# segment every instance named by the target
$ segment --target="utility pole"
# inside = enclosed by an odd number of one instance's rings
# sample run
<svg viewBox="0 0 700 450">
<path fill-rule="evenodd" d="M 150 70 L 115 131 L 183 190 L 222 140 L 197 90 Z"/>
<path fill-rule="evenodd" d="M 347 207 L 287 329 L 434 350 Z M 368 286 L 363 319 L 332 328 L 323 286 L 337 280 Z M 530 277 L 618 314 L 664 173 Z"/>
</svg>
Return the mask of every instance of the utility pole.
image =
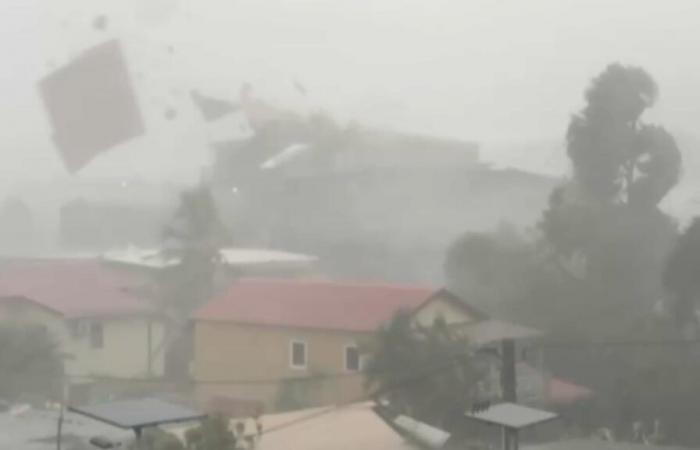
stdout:
<svg viewBox="0 0 700 450">
<path fill-rule="evenodd" d="M 501 357 L 502 361 L 501 374 L 501 382 L 502 398 L 504 402 L 517 403 L 517 384 L 515 364 L 515 341 L 512 339 L 506 339 L 501 342 Z M 504 428 L 502 437 L 504 450 L 518 450 L 518 441 L 517 430 Z"/>
<path fill-rule="evenodd" d="M 62 430 L 64 419 L 64 413 L 66 405 L 68 398 L 68 384 L 66 380 L 63 380 L 62 391 L 62 397 L 60 405 L 59 414 L 57 421 L 56 450 L 62 450 Z"/>
</svg>

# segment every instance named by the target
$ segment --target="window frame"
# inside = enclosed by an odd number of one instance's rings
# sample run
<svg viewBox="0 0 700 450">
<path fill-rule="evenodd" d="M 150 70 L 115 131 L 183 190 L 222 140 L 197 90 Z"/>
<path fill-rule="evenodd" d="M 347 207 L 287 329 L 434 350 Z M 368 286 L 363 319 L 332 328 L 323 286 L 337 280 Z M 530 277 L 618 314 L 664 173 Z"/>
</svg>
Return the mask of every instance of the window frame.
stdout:
<svg viewBox="0 0 700 450">
<path fill-rule="evenodd" d="M 345 372 L 352 373 L 358 373 L 362 371 L 363 365 L 362 356 L 360 352 L 359 346 L 355 343 L 351 343 L 344 346 L 343 353 L 343 367 Z M 350 369 L 348 362 L 349 361 L 348 356 L 348 351 L 353 348 L 357 353 L 357 369 Z"/>
<path fill-rule="evenodd" d="M 308 365 L 308 344 L 305 340 L 301 339 L 291 339 L 289 345 L 289 367 L 296 370 L 303 370 L 307 369 Z M 296 344 L 302 345 L 303 347 L 304 363 L 301 365 L 295 364 L 294 359 L 294 349 Z"/>
</svg>

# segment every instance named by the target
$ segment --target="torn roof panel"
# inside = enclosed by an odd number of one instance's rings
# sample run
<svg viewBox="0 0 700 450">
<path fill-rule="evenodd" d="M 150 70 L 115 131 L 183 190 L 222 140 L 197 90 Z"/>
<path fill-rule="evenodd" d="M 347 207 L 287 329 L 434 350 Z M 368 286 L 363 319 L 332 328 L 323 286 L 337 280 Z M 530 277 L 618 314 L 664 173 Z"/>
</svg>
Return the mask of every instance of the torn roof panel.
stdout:
<svg viewBox="0 0 700 450">
<path fill-rule="evenodd" d="M 119 40 L 110 40 L 89 49 L 73 61 L 53 72 L 41 80 L 38 85 L 53 131 L 53 139 L 69 172 L 78 171 L 100 153 L 129 140 L 144 134 L 145 128 Z"/>
</svg>

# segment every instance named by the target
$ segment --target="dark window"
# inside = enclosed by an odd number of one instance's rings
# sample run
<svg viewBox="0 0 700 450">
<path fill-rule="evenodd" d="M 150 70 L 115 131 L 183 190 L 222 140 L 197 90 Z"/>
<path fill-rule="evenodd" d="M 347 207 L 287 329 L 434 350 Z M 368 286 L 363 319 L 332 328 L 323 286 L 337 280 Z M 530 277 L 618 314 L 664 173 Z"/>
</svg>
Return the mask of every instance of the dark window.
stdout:
<svg viewBox="0 0 700 450">
<path fill-rule="evenodd" d="M 90 338 L 91 348 L 98 349 L 103 348 L 104 343 L 103 328 L 102 324 L 97 322 L 93 322 L 90 326 Z"/>
<path fill-rule="evenodd" d="M 345 347 L 345 369 L 348 371 L 360 371 L 360 357 L 359 350 L 355 345 Z"/>
<path fill-rule="evenodd" d="M 291 346 L 291 366 L 295 368 L 305 368 L 307 363 L 307 354 L 306 343 L 301 341 L 292 341 Z"/>
</svg>

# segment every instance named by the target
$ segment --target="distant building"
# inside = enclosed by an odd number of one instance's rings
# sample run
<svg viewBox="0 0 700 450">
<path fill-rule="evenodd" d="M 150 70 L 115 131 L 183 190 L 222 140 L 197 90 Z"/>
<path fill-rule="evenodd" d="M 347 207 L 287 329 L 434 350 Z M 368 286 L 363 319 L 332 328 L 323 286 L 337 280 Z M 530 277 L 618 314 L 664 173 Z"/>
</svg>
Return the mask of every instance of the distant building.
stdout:
<svg viewBox="0 0 700 450">
<path fill-rule="evenodd" d="M 462 323 L 480 320 L 478 313 L 463 303 L 459 306 L 442 291 L 410 286 L 286 280 L 242 280 L 234 285 L 225 293 L 200 309 L 195 315 L 193 377 L 196 382 L 198 398 L 204 402 L 225 397 L 243 401 L 258 400 L 268 408 L 278 409 L 345 402 L 359 398 L 364 394 L 362 370 L 364 358 L 363 348 L 380 326 L 390 320 L 398 310 L 417 310 L 417 320 L 431 322 L 439 315 L 449 321 Z"/>
<path fill-rule="evenodd" d="M 150 305 L 136 294 L 138 284 L 134 278 L 104 266 L 95 260 L 31 260 L 8 262 L 0 267 L 0 320 L 39 325 L 47 328 L 58 344 L 65 357 L 65 370 L 77 393 L 79 386 L 86 388 L 91 382 L 105 378 L 129 379 L 160 376 L 163 372 L 163 357 L 157 355 L 152 357 L 154 350 L 161 344 L 164 334 L 163 323 Z"/>
<path fill-rule="evenodd" d="M 307 275 L 312 274 L 318 259 L 315 256 L 278 250 L 261 248 L 242 248 L 231 247 L 220 249 L 221 263 L 228 272 L 237 276 L 262 276 Z M 165 256 L 162 251 L 154 248 L 141 248 L 129 246 L 121 250 L 113 250 L 105 252 L 101 255 L 101 259 L 107 264 L 127 269 L 134 269 L 149 272 L 158 272 L 176 265 L 180 262 L 176 258 Z"/>
<path fill-rule="evenodd" d="M 336 278 L 390 280 L 397 282 L 435 283 L 441 281 L 441 269 L 447 247 L 466 231 L 487 231 L 507 222 L 521 229 L 536 224 L 558 179 L 512 169 L 493 169 L 480 162 L 478 146 L 475 142 L 424 136 L 360 127 L 315 124 L 311 119 L 306 121 L 286 121 L 262 130 L 251 139 L 218 145 L 211 183 L 224 218 L 236 232 L 238 240 L 249 245 L 268 245 L 318 255 L 324 268 Z"/>
</svg>

